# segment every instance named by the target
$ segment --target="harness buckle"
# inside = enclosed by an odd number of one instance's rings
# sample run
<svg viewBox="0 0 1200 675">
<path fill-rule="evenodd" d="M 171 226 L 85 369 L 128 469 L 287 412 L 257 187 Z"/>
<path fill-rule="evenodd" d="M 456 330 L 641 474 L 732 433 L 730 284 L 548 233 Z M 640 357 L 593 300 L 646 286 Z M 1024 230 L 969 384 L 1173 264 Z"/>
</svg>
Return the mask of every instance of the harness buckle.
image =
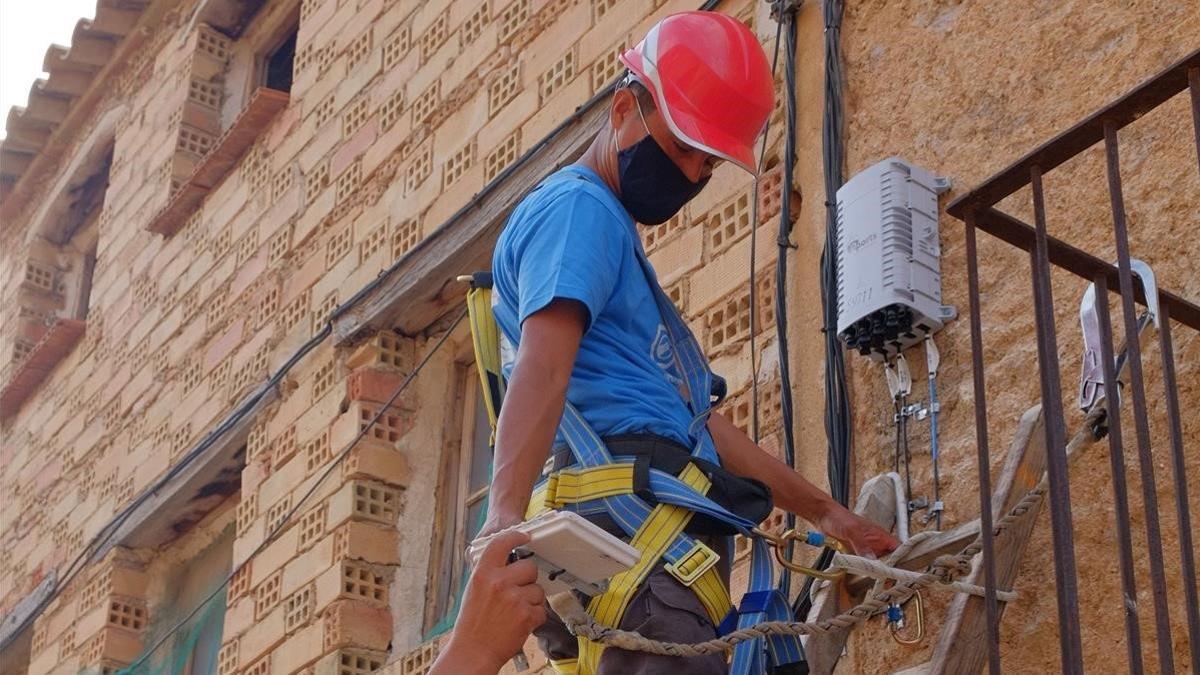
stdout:
<svg viewBox="0 0 1200 675">
<path fill-rule="evenodd" d="M 689 551 L 674 563 L 666 563 L 663 568 L 670 573 L 685 586 L 690 586 L 720 560 L 720 555 L 703 543 L 697 540 Z"/>
</svg>

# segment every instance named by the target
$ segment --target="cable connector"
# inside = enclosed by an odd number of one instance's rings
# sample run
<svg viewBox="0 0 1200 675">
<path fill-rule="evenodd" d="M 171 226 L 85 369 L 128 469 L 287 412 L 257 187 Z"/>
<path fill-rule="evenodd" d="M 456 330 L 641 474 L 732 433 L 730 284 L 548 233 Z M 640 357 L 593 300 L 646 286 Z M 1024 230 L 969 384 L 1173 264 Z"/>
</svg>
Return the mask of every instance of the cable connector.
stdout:
<svg viewBox="0 0 1200 675">
<path fill-rule="evenodd" d="M 803 0 L 768 0 L 771 6 L 771 17 L 777 22 L 782 22 L 782 19 L 786 16 L 794 17 L 803 3 Z"/>
</svg>

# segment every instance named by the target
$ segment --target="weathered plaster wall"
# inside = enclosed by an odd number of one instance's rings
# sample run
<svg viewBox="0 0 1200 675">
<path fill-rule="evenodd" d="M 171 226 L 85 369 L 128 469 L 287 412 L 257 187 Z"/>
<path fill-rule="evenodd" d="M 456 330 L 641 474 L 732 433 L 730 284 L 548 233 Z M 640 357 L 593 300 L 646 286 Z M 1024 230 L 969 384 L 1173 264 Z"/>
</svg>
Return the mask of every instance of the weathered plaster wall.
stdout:
<svg viewBox="0 0 1200 675">
<path fill-rule="evenodd" d="M 950 199 L 1200 45 L 1200 7 L 1184 2 L 848 2 L 843 34 L 846 74 L 848 176 L 886 156 L 897 154 L 955 182 Z M 1194 301 L 1200 297 L 1200 279 L 1193 266 L 1200 247 L 1192 233 L 1200 222 L 1200 186 L 1189 109 L 1181 95 L 1121 132 L 1121 162 L 1133 255 L 1149 262 L 1162 285 Z M 1027 256 L 981 233 L 982 282 L 993 477 L 1003 459 L 1020 413 L 1040 399 Z M 1124 671 L 1125 651 L 1107 443 L 1095 446 L 1070 470 L 1085 667 L 1090 672 Z M 941 333 L 942 469 L 949 527 L 978 514 L 968 322 L 959 319 Z M 1058 640 L 1048 513 L 1043 509 L 1017 584 L 1022 598 L 1006 612 L 1002 628 L 1002 653 L 1007 672 L 1057 672 Z M 1095 148 L 1045 177 L 1049 232 L 1104 259 L 1115 260 L 1102 148 Z M 1175 513 L 1156 339 L 1145 348 L 1152 431 L 1177 667 L 1184 667 L 1186 649 Z M 850 355 L 849 366 L 855 422 L 856 483 L 891 466 L 893 442 L 890 401 L 880 367 Z M 875 673 L 920 663 L 928 658 L 945 605 L 938 601 L 930 615 L 932 634 L 917 648 L 895 645 L 879 620 L 855 634 L 838 672 Z M 1069 434 L 1082 418 L 1074 404 L 1081 350 L 1077 313 L 1084 280 L 1056 271 L 1053 280 L 1064 403 Z M 1146 663 L 1154 670 L 1155 644 L 1142 503 L 1131 410 L 1124 408 L 1125 445 L 1139 594 L 1137 600 Z M 1176 355 L 1190 483 L 1200 474 L 1200 417 L 1189 411 L 1200 398 L 1200 340 L 1193 331 L 1175 323 Z M 944 300 L 965 312 L 967 303 L 963 227 L 958 220 L 942 216 Z M 926 493 L 930 484 L 927 424 L 916 423 L 912 438 L 916 484 Z M 1005 210 L 1033 223 L 1028 189 L 1001 204 Z M 924 399 L 922 350 L 913 350 L 914 398 Z M 1191 489 L 1191 513 L 1200 509 L 1200 491 Z M 1113 300 L 1114 321 L 1119 321 L 1120 304 Z"/>
</svg>

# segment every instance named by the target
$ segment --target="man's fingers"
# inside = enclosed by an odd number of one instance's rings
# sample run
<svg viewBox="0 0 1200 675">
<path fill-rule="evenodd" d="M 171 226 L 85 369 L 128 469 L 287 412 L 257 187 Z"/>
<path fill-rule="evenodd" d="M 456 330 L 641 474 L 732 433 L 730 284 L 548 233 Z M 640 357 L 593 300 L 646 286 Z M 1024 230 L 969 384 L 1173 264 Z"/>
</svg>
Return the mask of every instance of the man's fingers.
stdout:
<svg viewBox="0 0 1200 675">
<path fill-rule="evenodd" d="M 500 573 L 504 581 L 516 586 L 522 586 L 535 583 L 538 576 L 538 569 L 536 565 L 532 560 L 522 559 L 506 566 Z"/>
<path fill-rule="evenodd" d="M 496 535 L 487 545 L 480 556 L 479 567 L 502 567 L 508 564 L 508 558 L 513 549 L 530 541 L 530 536 L 526 533 L 514 530 L 510 530 Z"/>
<path fill-rule="evenodd" d="M 538 584 L 530 584 L 522 586 L 517 589 L 524 601 L 528 604 L 541 606 L 545 601 L 545 594 L 543 590 Z"/>
</svg>

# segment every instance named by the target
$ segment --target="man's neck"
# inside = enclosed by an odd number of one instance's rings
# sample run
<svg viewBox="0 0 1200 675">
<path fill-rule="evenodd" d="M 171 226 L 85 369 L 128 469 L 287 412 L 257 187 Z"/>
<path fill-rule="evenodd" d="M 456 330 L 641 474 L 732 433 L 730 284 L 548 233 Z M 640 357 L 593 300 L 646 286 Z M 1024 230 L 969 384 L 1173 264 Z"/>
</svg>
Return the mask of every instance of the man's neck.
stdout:
<svg viewBox="0 0 1200 675">
<path fill-rule="evenodd" d="M 608 127 L 598 133 L 576 164 L 590 169 L 598 175 L 615 195 L 620 196 L 618 173 L 615 158 L 615 154 L 608 151 L 612 142 L 612 132 Z"/>
</svg>

